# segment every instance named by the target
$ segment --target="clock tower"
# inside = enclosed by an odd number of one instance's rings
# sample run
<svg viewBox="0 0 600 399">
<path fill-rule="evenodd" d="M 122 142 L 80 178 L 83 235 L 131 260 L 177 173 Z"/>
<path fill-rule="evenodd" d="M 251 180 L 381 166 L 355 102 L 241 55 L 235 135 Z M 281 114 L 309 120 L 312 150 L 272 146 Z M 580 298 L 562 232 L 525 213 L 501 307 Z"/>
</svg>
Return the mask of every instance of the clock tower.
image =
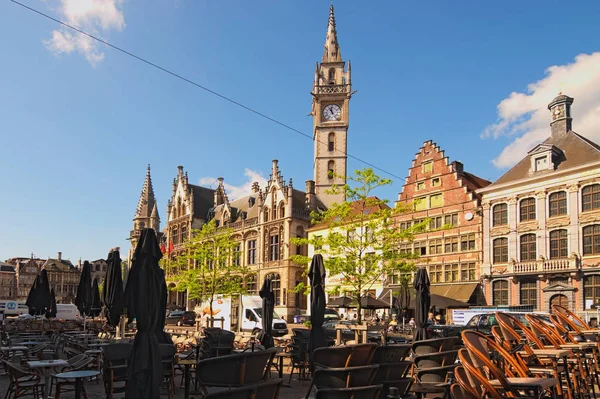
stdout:
<svg viewBox="0 0 600 399">
<path fill-rule="evenodd" d="M 350 60 L 347 65 L 343 60 L 337 38 L 336 27 L 333 4 L 330 9 L 324 53 L 321 62 L 316 64 L 312 94 L 313 100 L 311 114 L 314 120 L 314 177 L 317 195 L 324 205 L 328 206 L 334 203 L 341 203 L 345 201 L 344 193 L 332 194 L 326 193 L 334 185 L 340 186 L 346 184 L 347 166 L 347 134 L 349 123 L 349 102 L 352 94 L 351 87 L 351 73 Z"/>
</svg>

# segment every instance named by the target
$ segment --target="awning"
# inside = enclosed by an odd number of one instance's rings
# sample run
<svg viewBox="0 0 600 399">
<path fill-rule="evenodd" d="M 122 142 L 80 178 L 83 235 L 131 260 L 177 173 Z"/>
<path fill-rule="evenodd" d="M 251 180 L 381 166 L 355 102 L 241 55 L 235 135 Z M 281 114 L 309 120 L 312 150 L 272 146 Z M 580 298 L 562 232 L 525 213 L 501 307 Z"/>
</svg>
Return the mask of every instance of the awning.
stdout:
<svg viewBox="0 0 600 399">
<path fill-rule="evenodd" d="M 477 288 L 480 283 L 460 283 L 458 284 L 453 284 L 431 285 L 430 288 L 430 293 L 454 299 L 463 302 L 468 302 Z"/>
</svg>

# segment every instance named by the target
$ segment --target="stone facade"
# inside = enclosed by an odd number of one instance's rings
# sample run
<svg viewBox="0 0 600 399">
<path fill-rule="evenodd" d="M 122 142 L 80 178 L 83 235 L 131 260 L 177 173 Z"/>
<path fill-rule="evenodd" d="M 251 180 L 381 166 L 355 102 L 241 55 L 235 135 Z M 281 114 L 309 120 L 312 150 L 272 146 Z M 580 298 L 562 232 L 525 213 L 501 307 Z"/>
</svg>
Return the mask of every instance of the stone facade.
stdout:
<svg viewBox="0 0 600 399">
<path fill-rule="evenodd" d="M 431 292 L 473 304 L 479 304 L 484 300 L 479 285 L 479 272 L 482 261 L 482 249 L 483 235 L 481 230 L 482 218 L 479 209 L 481 196 L 474 191 L 491 183 L 465 171 L 461 162 L 450 162 L 441 149 L 431 141 L 426 141 L 418 152 L 409 169 L 409 173 L 396 202 L 413 210 L 397 215 L 395 222 L 401 229 L 407 229 L 416 224 L 421 224 L 426 219 L 431 219 L 426 232 L 415 234 L 413 242 L 404 244 L 400 250 L 407 252 L 416 252 L 420 257 L 416 266 L 427 266 L 431 282 Z M 390 278 L 387 285 L 393 287 L 397 282 Z"/>
<path fill-rule="evenodd" d="M 24 302 L 26 300 L 30 290 L 36 277 L 39 273 L 42 265 L 47 261 L 45 260 L 32 257 L 30 258 L 12 258 L 6 262 L 15 266 L 16 293 L 16 300 Z"/>
<path fill-rule="evenodd" d="M 128 259 L 127 263 L 131 264 L 133 252 L 144 228 L 150 228 L 154 229 L 159 239 L 161 238 L 160 225 L 160 219 L 158 211 L 157 203 L 153 189 L 150 164 L 148 165 L 145 179 L 138 203 L 133 221 L 133 230 L 130 231 L 129 239 L 132 246 L 128 254 Z"/>
<path fill-rule="evenodd" d="M 41 267 L 47 271 L 51 290 L 54 289 L 57 303 L 73 303 L 75 299 L 80 277 L 80 270 L 73 265 L 70 260 L 66 260 L 62 258 L 62 254 L 60 251 L 55 259 L 50 258 Z"/>
<path fill-rule="evenodd" d="M 99 284 L 102 283 L 105 278 L 106 274 L 107 266 L 107 261 L 103 259 L 97 259 L 99 260 L 89 261 L 91 267 L 92 283 L 94 279 L 97 279 Z"/>
<path fill-rule="evenodd" d="M 482 202 L 484 241 L 482 275 L 486 284 L 485 292 L 489 303 L 496 305 L 526 305 L 540 311 L 548 311 L 553 303 L 561 304 L 579 313 L 597 313 L 591 306 L 600 302 L 600 221 L 600 147 L 571 130 L 571 110 L 572 98 L 560 94 L 549 105 L 552 117 L 550 137 L 529 151 L 528 155 L 493 184 L 477 191 L 483 196 Z"/>
<path fill-rule="evenodd" d="M 0 299 L 7 300 L 12 300 L 16 299 L 17 292 L 15 267 L 7 263 L 0 262 Z"/>
</svg>

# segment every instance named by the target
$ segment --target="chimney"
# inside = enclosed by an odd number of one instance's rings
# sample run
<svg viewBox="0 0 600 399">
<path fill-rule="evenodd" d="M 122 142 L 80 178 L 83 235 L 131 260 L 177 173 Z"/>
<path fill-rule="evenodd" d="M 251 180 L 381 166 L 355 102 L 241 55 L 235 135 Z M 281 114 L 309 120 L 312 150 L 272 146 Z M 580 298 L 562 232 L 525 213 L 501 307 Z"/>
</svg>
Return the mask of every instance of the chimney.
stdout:
<svg viewBox="0 0 600 399">
<path fill-rule="evenodd" d="M 82 269 L 81 256 L 78 261 L 78 269 L 80 270 Z"/>
<path fill-rule="evenodd" d="M 62 259 L 62 252 L 58 252 L 57 255 L 57 260 L 60 262 Z"/>
<path fill-rule="evenodd" d="M 311 210 L 316 209 L 315 181 L 311 180 L 307 180 L 306 183 L 306 190 L 305 197 L 306 207 Z"/>
<path fill-rule="evenodd" d="M 176 168 L 178 168 L 178 176 L 181 177 L 183 176 L 183 166 L 180 165 Z"/>
<path fill-rule="evenodd" d="M 458 161 L 454 161 L 454 170 L 457 172 L 462 173 L 464 171 L 464 167 L 462 162 Z"/>
<path fill-rule="evenodd" d="M 251 192 L 254 193 L 258 193 L 259 189 L 260 191 L 260 186 L 258 182 L 254 182 L 252 183 Z"/>
<path fill-rule="evenodd" d="M 557 97 L 552 100 L 552 102 L 547 106 L 551 113 L 551 124 L 550 122 L 552 136 L 565 133 L 572 130 L 571 106 L 574 101 L 574 98 L 569 97 L 560 93 Z"/>
<path fill-rule="evenodd" d="M 315 181 L 311 180 L 307 180 L 306 183 L 306 194 L 315 194 Z"/>
</svg>

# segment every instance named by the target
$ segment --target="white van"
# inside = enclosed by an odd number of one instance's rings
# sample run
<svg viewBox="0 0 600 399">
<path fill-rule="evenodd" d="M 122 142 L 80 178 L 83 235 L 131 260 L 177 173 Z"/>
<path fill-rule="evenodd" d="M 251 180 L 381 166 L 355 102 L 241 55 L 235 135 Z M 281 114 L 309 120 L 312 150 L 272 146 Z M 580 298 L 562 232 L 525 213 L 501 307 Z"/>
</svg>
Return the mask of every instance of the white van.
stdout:
<svg viewBox="0 0 600 399">
<path fill-rule="evenodd" d="M 5 316 L 17 316 L 28 313 L 28 307 L 22 302 L 13 301 L 9 300 L 0 301 L 0 311 L 4 311 Z"/>
<path fill-rule="evenodd" d="M 242 303 L 243 309 L 241 327 L 242 331 L 250 331 L 254 332 L 259 329 L 262 329 L 262 299 L 258 296 L 244 296 L 242 299 Z M 273 314 L 273 336 L 282 336 L 288 333 L 287 323 L 274 311 Z"/>
</svg>

